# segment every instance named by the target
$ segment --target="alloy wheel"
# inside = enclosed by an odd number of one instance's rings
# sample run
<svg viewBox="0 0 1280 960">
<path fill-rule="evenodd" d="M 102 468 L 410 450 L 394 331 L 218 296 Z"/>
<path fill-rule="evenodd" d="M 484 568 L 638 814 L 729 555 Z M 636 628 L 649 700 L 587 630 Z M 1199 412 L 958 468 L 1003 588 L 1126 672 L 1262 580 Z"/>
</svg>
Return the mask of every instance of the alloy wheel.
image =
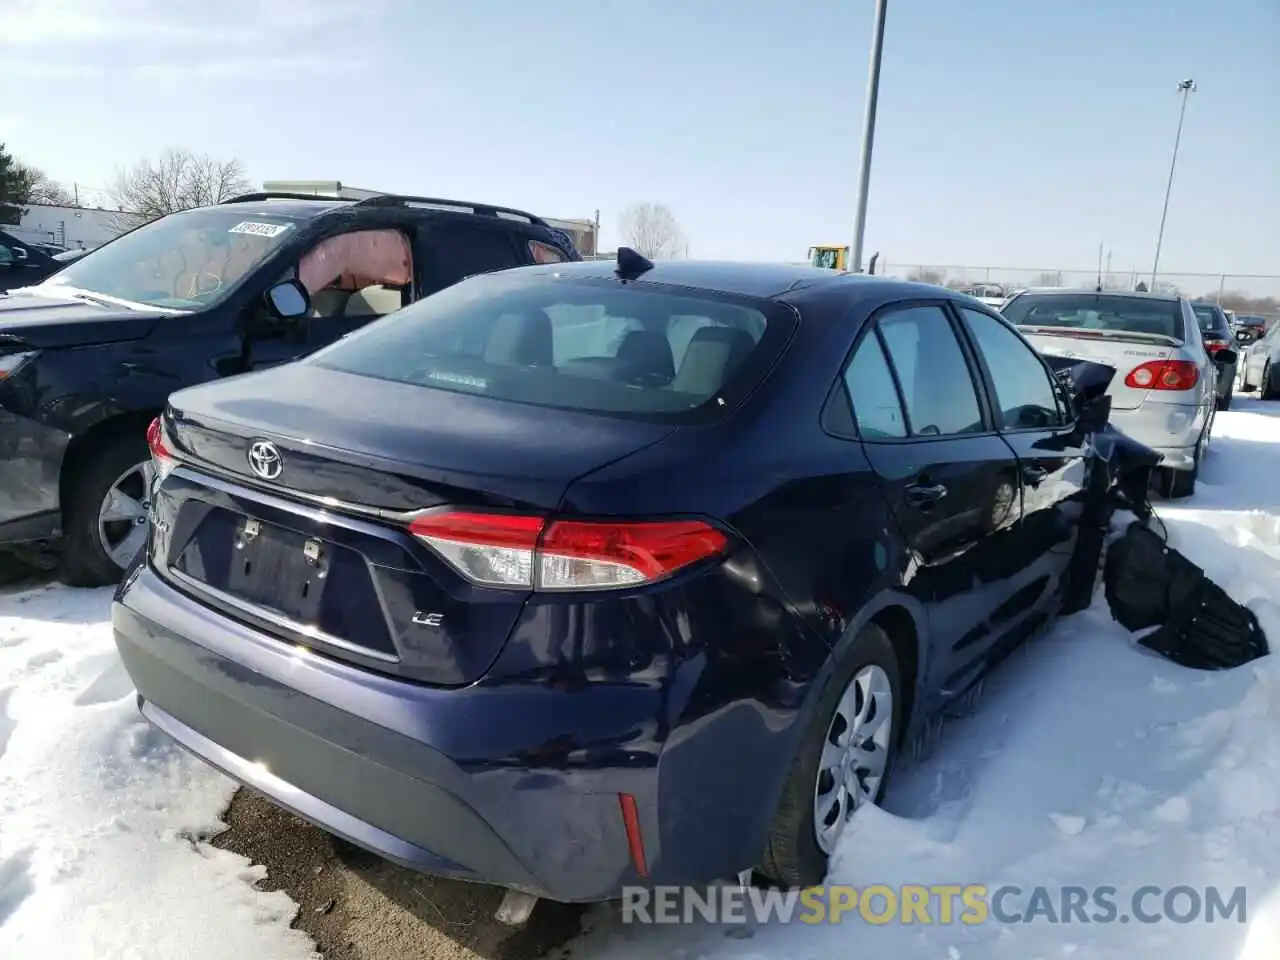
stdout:
<svg viewBox="0 0 1280 960">
<path fill-rule="evenodd" d="M 893 712 L 893 693 L 888 674 L 879 666 L 869 663 L 855 674 L 839 700 L 824 739 L 814 794 L 815 838 L 820 849 L 828 855 L 834 851 L 848 818 L 863 803 L 874 802 L 887 769 Z"/>
<path fill-rule="evenodd" d="M 99 509 L 97 522 L 99 542 L 105 554 L 122 570 L 129 566 L 145 542 L 148 530 L 151 492 L 154 470 L 152 462 L 148 460 L 129 468 L 113 482 Z"/>
</svg>

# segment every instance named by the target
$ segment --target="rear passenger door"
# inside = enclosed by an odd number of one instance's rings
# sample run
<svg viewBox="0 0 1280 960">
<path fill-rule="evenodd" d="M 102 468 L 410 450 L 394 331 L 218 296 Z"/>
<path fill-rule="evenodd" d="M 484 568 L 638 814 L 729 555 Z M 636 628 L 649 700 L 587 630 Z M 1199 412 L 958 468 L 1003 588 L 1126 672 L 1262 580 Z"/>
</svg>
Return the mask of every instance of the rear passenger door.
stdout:
<svg viewBox="0 0 1280 960">
<path fill-rule="evenodd" d="M 856 423 L 870 464 L 882 482 L 902 536 L 915 555 L 915 569 L 909 574 L 906 589 L 927 608 L 940 655 L 930 685 L 945 699 L 963 691 L 981 672 L 999 627 L 991 615 L 1009 599 L 1011 569 L 1002 556 L 1015 532 L 1018 498 L 1017 462 L 1010 447 L 994 430 L 974 370 L 943 302 L 926 302 L 891 307 L 879 313 L 854 352 L 845 375 Z"/>
<path fill-rule="evenodd" d="M 1015 542 L 1019 583 L 1010 612 L 1011 618 L 1051 602 L 1075 544 L 1084 494 L 1086 454 L 1060 387 L 1040 355 L 1003 319 L 965 306 L 956 306 L 988 384 L 996 427 L 1017 456 L 1021 483 L 1020 522 Z"/>
<path fill-rule="evenodd" d="M 417 237 L 417 253 L 422 281 L 422 295 L 428 295 L 473 275 L 529 264 L 533 260 L 501 222 L 488 222 L 477 217 L 461 218 L 455 219 L 442 218 L 430 222 L 419 229 Z"/>
</svg>

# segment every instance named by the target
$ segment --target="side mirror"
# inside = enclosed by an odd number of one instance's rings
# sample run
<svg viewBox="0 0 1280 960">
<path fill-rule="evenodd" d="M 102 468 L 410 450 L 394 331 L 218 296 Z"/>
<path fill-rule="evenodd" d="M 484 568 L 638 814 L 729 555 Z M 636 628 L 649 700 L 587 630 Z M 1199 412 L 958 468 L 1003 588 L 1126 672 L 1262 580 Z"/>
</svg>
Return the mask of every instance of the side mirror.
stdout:
<svg viewBox="0 0 1280 960">
<path fill-rule="evenodd" d="M 1234 364 L 1237 360 L 1238 356 L 1236 352 L 1228 348 L 1222 348 L 1213 353 L 1213 359 L 1218 363 L 1225 365 L 1229 365 Z"/>
<path fill-rule="evenodd" d="M 12 253 L 15 260 L 20 261 L 24 261 L 28 259 L 28 255 L 26 250 L 20 247 L 12 248 Z"/>
<path fill-rule="evenodd" d="M 290 279 L 273 286 L 267 293 L 267 300 L 278 317 L 288 320 L 302 318 L 311 310 L 311 303 L 309 294 L 299 281 Z"/>
</svg>

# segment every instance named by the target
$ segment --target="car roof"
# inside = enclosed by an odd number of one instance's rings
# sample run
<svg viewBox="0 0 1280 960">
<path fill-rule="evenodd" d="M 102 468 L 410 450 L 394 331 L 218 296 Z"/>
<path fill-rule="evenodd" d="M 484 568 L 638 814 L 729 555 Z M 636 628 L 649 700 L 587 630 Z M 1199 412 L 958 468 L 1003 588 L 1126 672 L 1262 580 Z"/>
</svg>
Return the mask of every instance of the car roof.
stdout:
<svg viewBox="0 0 1280 960">
<path fill-rule="evenodd" d="M 330 211 L 351 206 L 354 201 L 334 198 L 301 199 L 289 198 L 248 201 L 217 204 L 214 209 L 229 209 L 251 214 L 283 216 L 294 219 L 310 219 Z"/>
<path fill-rule="evenodd" d="M 953 291 L 947 291 L 933 286 L 894 279 L 794 264 L 688 260 L 655 261 L 653 268 L 642 274 L 637 282 L 687 287 L 727 294 L 771 300 L 793 292 L 829 291 L 856 283 L 859 293 L 872 297 L 879 293 L 900 295 L 914 293 L 923 296 L 951 295 Z M 586 261 L 524 268 L 533 272 L 553 275 L 557 274 L 596 279 L 614 278 L 617 262 L 611 259 Z"/>
<path fill-rule="evenodd" d="M 1087 294 L 1093 295 L 1143 299 L 1168 302 L 1177 302 L 1184 298 L 1177 294 L 1158 293 L 1139 291 L 1117 290 L 1098 290 L 1086 288 L 1030 288 L 1019 291 L 1018 295 L 1033 294 L 1040 296 L 1073 295 Z"/>
</svg>

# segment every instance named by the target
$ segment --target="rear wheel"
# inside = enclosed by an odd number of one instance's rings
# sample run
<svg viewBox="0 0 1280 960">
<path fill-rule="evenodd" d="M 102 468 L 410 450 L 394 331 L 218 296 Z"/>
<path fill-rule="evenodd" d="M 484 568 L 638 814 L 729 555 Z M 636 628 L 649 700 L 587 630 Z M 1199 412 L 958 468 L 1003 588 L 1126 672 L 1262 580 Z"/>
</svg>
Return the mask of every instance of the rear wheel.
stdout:
<svg viewBox="0 0 1280 960">
<path fill-rule="evenodd" d="M 86 464 L 72 483 L 64 510 L 63 552 L 59 574 L 61 580 L 68 585 L 90 587 L 116 584 L 144 544 L 147 532 L 150 490 L 153 473 L 145 436 L 129 433 L 120 433 L 89 454 Z"/>
<path fill-rule="evenodd" d="M 1180 499 L 1189 497 L 1194 494 L 1198 477 L 1198 470 L 1203 454 L 1203 440 L 1197 446 L 1193 466 L 1188 470 L 1182 470 L 1166 468 L 1163 473 L 1162 493 L 1169 499 Z"/>
<path fill-rule="evenodd" d="M 1260 399 L 1265 400 L 1274 400 L 1280 393 L 1280 384 L 1276 384 L 1275 373 L 1269 360 L 1263 370 L 1260 386 Z"/>
<path fill-rule="evenodd" d="M 902 718 L 902 702 L 897 655 L 886 633 L 871 623 L 864 627 L 840 665 L 820 703 L 791 770 L 770 831 L 761 870 L 771 881 L 787 887 L 803 887 L 820 883 L 826 876 L 829 857 L 834 851 L 852 812 L 863 804 L 880 802 L 892 770 Z"/>
</svg>

